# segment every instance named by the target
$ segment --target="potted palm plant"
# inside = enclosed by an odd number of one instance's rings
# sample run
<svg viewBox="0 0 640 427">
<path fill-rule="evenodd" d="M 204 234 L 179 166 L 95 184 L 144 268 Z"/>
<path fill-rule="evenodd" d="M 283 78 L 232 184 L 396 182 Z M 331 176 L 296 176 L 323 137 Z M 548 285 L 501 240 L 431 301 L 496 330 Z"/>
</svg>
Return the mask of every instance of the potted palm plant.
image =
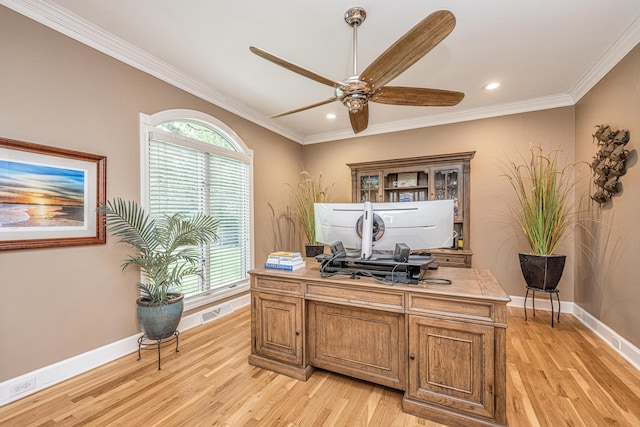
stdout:
<svg viewBox="0 0 640 427">
<path fill-rule="evenodd" d="M 518 163 L 512 161 L 504 165 L 505 174 L 516 193 L 518 202 L 513 209 L 514 215 L 530 246 L 532 253 L 519 253 L 520 264 L 524 278 L 528 286 L 545 290 L 555 289 L 562 275 L 566 256 L 554 253 L 571 224 L 576 204 L 573 197 L 574 180 L 570 171 L 575 164 L 559 165 L 557 149 L 545 154 L 539 146 L 531 146 L 529 160 Z"/>
<path fill-rule="evenodd" d="M 198 264 L 199 245 L 217 241 L 217 233 L 218 221 L 209 215 L 200 214 L 193 217 L 186 217 L 182 212 L 153 219 L 135 202 L 115 198 L 97 209 L 104 216 L 110 233 L 135 250 L 122 264 L 123 271 L 132 265 L 140 268 L 143 280 L 136 284 L 142 295 L 137 299 L 137 315 L 143 333 L 149 340 L 161 340 L 174 334 L 181 318 L 183 310 L 183 295 L 179 292 L 182 280 L 186 276 L 202 274 Z"/>
<path fill-rule="evenodd" d="M 322 254 L 324 250 L 324 245 L 317 242 L 315 228 L 315 217 L 314 204 L 327 202 L 331 199 L 333 188 L 333 184 L 329 185 L 325 185 L 322 178 L 322 173 L 317 177 L 312 176 L 306 171 L 301 172 L 302 179 L 297 185 L 293 186 L 291 193 L 293 209 L 295 215 L 299 222 L 306 237 L 308 243 L 305 244 L 305 253 L 307 257 L 311 257 Z"/>
</svg>

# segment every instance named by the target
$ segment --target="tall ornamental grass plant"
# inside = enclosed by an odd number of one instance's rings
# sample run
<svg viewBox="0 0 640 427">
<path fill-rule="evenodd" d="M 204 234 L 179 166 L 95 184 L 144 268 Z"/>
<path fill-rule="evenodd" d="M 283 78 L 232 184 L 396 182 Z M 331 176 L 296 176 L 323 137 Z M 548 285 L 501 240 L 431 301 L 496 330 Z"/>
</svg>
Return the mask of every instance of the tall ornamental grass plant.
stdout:
<svg viewBox="0 0 640 427">
<path fill-rule="evenodd" d="M 545 154 L 540 146 L 531 146 L 529 162 L 518 163 L 511 161 L 504 164 L 504 172 L 517 195 L 518 203 L 513 209 L 514 215 L 526 237 L 533 253 L 537 255 L 550 255 L 554 253 L 559 243 L 571 224 L 576 204 L 573 197 L 574 177 L 572 173 L 574 162 L 563 167 L 558 162 L 558 150 L 552 150 Z"/>
</svg>

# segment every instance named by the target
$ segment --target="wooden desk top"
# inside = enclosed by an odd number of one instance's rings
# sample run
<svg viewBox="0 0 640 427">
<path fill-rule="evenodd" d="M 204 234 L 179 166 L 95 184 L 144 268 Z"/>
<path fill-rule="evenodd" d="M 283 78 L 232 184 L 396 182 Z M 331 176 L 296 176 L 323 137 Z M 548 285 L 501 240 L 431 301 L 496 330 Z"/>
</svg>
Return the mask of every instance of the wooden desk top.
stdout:
<svg viewBox="0 0 640 427">
<path fill-rule="evenodd" d="M 511 299 L 489 270 L 448 267 L 440 267 L 436 270 L 428 270 L 424 278 L 439 278 L 451 280 L 451 284 L 422 284 L 409 285 L 383 282 L 367 277 L 361 277 L 357 279 L 352 279 L 346 275 L 334 275 L 324 278 L 319 273 L 319 264 L 313 259 L 308 259 L 306 268 L 293 271 L 259 268 L 249 271 L 251 275 L 294 279 L 317 282 L 338 283 L 352 286 L 407 291 L 429 294 L 462 297 L 469 297 L 474 299 L 508 303 Z"/>
</svg>

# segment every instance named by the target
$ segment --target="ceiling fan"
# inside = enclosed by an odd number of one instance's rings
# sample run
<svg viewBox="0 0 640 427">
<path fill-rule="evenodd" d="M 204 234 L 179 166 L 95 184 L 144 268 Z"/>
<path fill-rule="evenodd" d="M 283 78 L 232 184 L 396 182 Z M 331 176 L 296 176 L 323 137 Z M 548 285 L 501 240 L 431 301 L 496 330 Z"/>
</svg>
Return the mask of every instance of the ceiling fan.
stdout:
<svg viewBox="0 0 640 427">
<path fill-rule="evenodd" d="M 263 58 L 298 74 L 334 88 L 334 96 L 324 101 L 271 116 L 275 118 L 303 111 L 336 101 L 340 101 L 348 108 L 351 125 L 355 134 L 367 129 L 369 120 L 368 101 L 385 104 L 413 106 L 455 106 L 464 98 L 464 93 L 446 90 L 385 85 L 403 72 L 420 59 L 451 33 L 455 25 L 455 17 L 449 10 L 439 10 L 428 16 L 406 33 L 369 65 L 361 74 L 357 76 L 357 28 L 365 21 L 366 13 L 362 7 L 352 7 L 345 12 L 344 19 L 353 29 L 353 67 L 354 75 L 343 81 L 334 80 L 292 63 L 254 46 L 250 46 L 250 51 Z"/>
</svg>

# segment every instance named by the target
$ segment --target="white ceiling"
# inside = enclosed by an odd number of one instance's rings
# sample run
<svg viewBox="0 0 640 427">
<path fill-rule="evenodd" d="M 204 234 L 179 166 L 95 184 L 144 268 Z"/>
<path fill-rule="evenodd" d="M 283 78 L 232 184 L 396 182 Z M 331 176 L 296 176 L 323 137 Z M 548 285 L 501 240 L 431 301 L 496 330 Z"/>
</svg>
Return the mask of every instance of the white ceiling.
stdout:
<svg viewBox="0 0 640 427">
<path fill-rule="evenodd" d="M 358 31 L 358 73 L 415 24 L 435 10 L 448 8 L 457 18 L 456 28 L 445 40 L 389 84 L 453 90 L 466 93 L 464 100 L 456 107 L 412 107 L 370 104 L 370 128 L 358 135 L 367 135 L 574 104 L 607 72 L 640 41 L 640 0 L 632 0 L 351 0 L 315 1 L 287 0 L 251 0 L 233 1 L 211 0 L 0 0 L 5 5 L 44 24 L 259 124 L 304 144 L 353 137 L 346 108 L 338 102 L 276 119 L 268 116 L 332 98 L 333 89 L 277 66 L 251 53 L 248 46 L 253 45 L 335 80 L 343 80 L 352 75 L 352 30 L 343 19 L 344 11 L 353 6 L 363 6 L 368 14 L 366 20 Z M 503 86 L 495 92 L 482 91 L 482 85 L 499 80 Z M 329 111 L 338 115 L 332 122 L 324 117 Z"/>
</svg>

